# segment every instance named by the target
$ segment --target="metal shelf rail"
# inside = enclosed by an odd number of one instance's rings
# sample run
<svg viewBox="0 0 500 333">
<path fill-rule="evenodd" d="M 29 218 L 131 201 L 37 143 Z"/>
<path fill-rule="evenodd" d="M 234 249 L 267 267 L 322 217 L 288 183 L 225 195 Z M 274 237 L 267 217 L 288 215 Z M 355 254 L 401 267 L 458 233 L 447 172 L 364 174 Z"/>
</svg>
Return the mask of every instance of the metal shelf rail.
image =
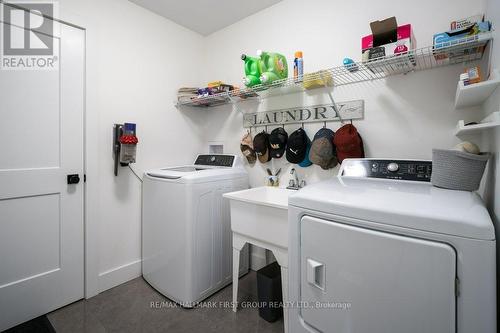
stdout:
<svg viewBox="0 0 500 333">
<path fill-rule="evenodd" d="M 356 62 L 349 67 L 339 66 L 304 75 L 303 80 L 320 80 L 324 82 L 326 77 L 333 78 L 333 87 L 381 79 L 395 75 L 424 70 L 477 60 L 482 58 L 486 45 L 493 37 L 490 31 L 449 42 L 412 50 L 406 53 L 382 57 L 365 62 Z M 234 104 L 241 101 L 256 98 L 263 98 L 297 92 L 306 91 L 303 81 L 292 78 L 282 79 L 269 84 L 260 85 L 202 97 L 194 97 L 189 100 L 178 101 L 176 106 L 210 107 L 226 104 Z"/>
</svg>

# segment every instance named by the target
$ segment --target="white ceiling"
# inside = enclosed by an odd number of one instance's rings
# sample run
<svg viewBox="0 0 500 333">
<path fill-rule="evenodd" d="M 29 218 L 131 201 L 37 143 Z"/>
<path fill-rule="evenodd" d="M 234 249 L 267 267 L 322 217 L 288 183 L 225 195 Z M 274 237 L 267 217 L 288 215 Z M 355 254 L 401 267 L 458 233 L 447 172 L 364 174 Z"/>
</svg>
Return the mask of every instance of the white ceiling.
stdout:
<svg viewBox="0 0 500 333">
<path fill-rule="evenodd" d="M 234 0 L 137 0 L 130 0 L 131 2 L 150 10 L 187 28 L 206 36 L 270 6 L 271 6 L 283 0 L 246 0 L 242 1 Z"/>
</svg>

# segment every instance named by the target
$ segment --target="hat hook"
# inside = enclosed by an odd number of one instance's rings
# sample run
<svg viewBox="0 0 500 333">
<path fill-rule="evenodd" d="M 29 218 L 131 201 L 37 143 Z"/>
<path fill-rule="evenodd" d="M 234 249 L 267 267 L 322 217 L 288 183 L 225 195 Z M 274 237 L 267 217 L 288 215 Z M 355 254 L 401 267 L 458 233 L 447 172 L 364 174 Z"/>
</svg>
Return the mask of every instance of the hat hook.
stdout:
<svg viewBox="0 0 500 333">
<path fill-rule="evenodd" d="M 302 121 L 301 126 L 303 130 L 304 128 L 304 123 Z"/>
<path fill-rule="evenodd" d="M 324 121 L 323 129 L 324 128 L 326 128 L 326 121 Z"/>
<path fill-rule="evenodd" d="M 283 122 L 282 127 L 284 130 L 285 128 L 285 124 Z"/>
<path fill-rule="evenodd" d="M 266 124 L 265 128 L 265 132 L 268 132 L 268 126 Z"/>
</svg>

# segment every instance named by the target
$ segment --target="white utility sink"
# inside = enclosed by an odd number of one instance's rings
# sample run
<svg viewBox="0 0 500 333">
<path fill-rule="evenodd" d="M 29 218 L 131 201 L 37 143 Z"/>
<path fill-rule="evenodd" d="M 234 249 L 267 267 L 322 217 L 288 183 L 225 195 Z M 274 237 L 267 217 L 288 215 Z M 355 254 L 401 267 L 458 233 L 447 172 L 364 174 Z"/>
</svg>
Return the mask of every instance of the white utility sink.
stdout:
<svg viewBox="0 0 500 333">
<path fill-rule="evenodd" d="M 260 241 L 273 244 L 286 249 L 288 248 L 288 197 L 297 191 L 282 188 L 268 187 L 259 187 L 251 189 L 227 193 L 222 196 L 231 200 L 231 226 L 233 233 L 236 233 L 253 238 Z"/>
<path fill-rule="evenodd" d="M 224 197 L 234 200 L 242 201 L 250 203 L 274 207 L 276 208 L 287 209 L 288 207 L 288 196 L 296 191 L 287 189 L 274 187 L 265 186 L 263 187 L 258 187 L 224 194 Z"/>
<path fill-rule="evenodd" d="M 272 251 L 281 269 L 283 301 L 288 302 L 288 197 L 297 191 L 281 188 L 267 187 L 256 188 L 223 194 L 224 197 L 230 199 L 231 222 L 233 249 L 233 311 L 237 311 L 238 285 L 240 252 L 245 244 L 249 243 Z M 284 307 L 284 321 L 285 333 L 288 333 L 288 308 Z"/>
</svg>

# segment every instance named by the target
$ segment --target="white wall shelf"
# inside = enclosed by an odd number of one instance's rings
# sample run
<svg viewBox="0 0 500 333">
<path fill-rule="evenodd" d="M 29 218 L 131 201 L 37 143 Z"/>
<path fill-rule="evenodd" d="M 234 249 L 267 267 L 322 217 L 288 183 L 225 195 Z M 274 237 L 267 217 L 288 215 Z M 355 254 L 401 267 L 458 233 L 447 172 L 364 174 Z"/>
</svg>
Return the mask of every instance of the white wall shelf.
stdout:
<svg viewBox="0 0 500 333">
<path fill-rule="evenodd" d="M 487 44 L 493 37 L 491 32 L 486 32 L 450 42 L 412 50 L 407 53 L 382 57 L 366 62 L 358 62 L 352 65 L 349 69 L 344 66 L 333 67 L 325 70 L 305 75 L 306 80 L 318 80 L 331 76 L 333 80 L 333 86 L 339 86 L 381 79 L 395 75 L 441 67 L 481 59 Z M 202 97 L 195 97 L 176 102 L 176 107 L 183 106 L 208 107 L 234 103 L 248 99 L 268 97 L 306 91 L 302 82 L 297 82 L 293 77 L 276 81 L 271 84 L 255 86 Z M 327 90 L 331 92 L 331 87 Z"/>
<path fill-rule="evenodd" d="M 459 136 L 469 134 L 476 134 L 486 130 L 492 129 L 500 126 L 500 111 L 492 113 L 487 117 L 477 124 L 471 125 L 465 125 L 465 123 L 462 119 L 458 122 L 456 131 L 454 135 Z"/>
<path fill-rule="evenodd" d="M 455 109 L 459 109 L 467 107 L 478 106 L 482 104 L 497 88 L 500 84 L 500 76 L 497 70 L 493 70 L 490 79 L 485 81 L 465 86 L 463 84 L 461 81 L 458 82 L 455 100 Z"/>
</svg>

